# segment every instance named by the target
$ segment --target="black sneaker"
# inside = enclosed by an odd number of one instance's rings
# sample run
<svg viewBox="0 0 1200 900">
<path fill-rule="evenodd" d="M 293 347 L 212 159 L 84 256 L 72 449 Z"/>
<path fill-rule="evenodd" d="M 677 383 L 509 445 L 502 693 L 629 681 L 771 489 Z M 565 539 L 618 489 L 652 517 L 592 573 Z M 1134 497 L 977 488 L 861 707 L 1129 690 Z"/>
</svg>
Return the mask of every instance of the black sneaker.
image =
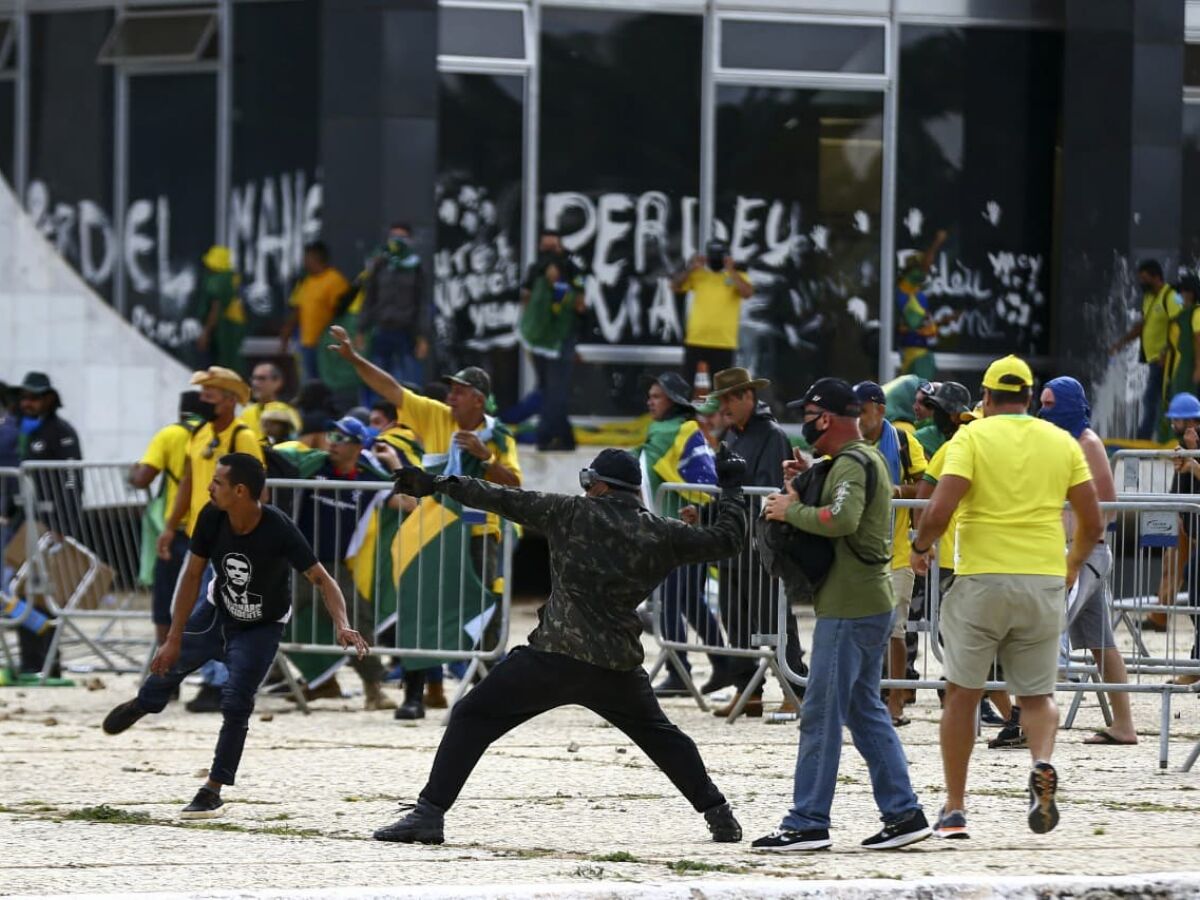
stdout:
<svg viewBox="0 0 1200 900">
<path fill-rule="evenodd" d="M 1057 774 L 1055 769 L 1050 763 L 1040 762 L 1034 766 L 1029 779 L 1030 808 L 1028 815 L 1029 828 L 1035 833 L 1042 834 L 1052 831 L 1059 823 L 1059 813 L 1055 802 L 1057 789 Z"/>
<path fill-rule="evenodd" d="M 187 820 L 202 820 L 220 817 L 225 812 L 225 806 L 218 792 L 214 791 L 203 785 L 198 791 L 191 803 L 181 811 L 180 818 Z"/>
<path fill-rule="evenodd" d="M 1023 749 L 1028 747 L 1026 736 L 1020 726 L 1009 722 L 998 732 L 997 736 L 988 742 L 988 749 L 1010 750 Z"/>
<path fill-rule="evenodd" d="M 924 840 L 930 836 L 932 831 L 926 818 L 921 810 L 917 809 L 899 820 L 884 826 L 882 830 L 862 842 L 864 848 L 874 850 L 898 849 Z"/>
<path fill-rule="evenodd" d="M 656 696 L 665 697 L 688 696 L 690 693 L 687 686 L 680 676 L 672 669 L 668 673 L 658 684 L 653 687 L 653 691 Z"/>
<path fill-rule="evenodd" d="M 444 822 L 444 812 L 422 797 L 414 806 L 402 806 L 401 810 L 408 810 L 407 815 L 393 824 L 376 830 L 373 834 L 374 839 L 387 842 L 440 844 L 444 842 L 443 828 Z"/>
<path fill-rule="evenodd" d="M 704 817 L 714 842 L 727 843 L 741 842 L 743 835 L 742 830 L 732 811 L 730 805 L 726 802 L 704 812 Z"/>
<path fill-rule="evenodd" d="M 830 848 L 832 844 L 827 829 L 808 829 L 800 831 L 784 829 L 777 830 L 754 841 L 751 846 L 753 850 L 773 852 L 817 851 Z"/>
<path fill-rule="evenodd" d="M 139 705 L 136 698 L 117 706 L 107 715 L 102 724 L 102 728 L 105 733 L 111 735 L 119 734 L 126 730 L 147 714 Z"/>
<path fill-rule="evenodd" d="M 1001 717 L 987 698 L 982 698 L 980 706 L 980 718 L 982 723 L 989 726 L 997 727 L 1001 727 L 1007 724 L 1007 720 Z"/>
<path fill-rule="evenodd" d="M 934 837 L 941 839 L 964 840 L 970 838 L 965 813 L 961 810 L 947 811 L 944 807 L 940 812 L 933 830 Z"/>
<path fill-rule="evenodd" d="M 425 708 L 422 700 L 418 700 L 407 701 L 396 709 L 393 715 L 395 720 L 413 720 L 425 718 Z"/>
<path fill-rule="evenodd" d="M 727 664 L 719 667 L 714 666 L 709 678 L 699 689 L 701 694 L 706 695 L 735 685 L 737 680 L 736 675 Z"/>
<path fill-rule="evenodd" d="M 220 712 L 221 706 L 221 689 L 210 685 L 202 685 L 199 691 L 193 699 L 185 704 L 185 708 L 188 712 L 195 713 Z"/>
</svg>

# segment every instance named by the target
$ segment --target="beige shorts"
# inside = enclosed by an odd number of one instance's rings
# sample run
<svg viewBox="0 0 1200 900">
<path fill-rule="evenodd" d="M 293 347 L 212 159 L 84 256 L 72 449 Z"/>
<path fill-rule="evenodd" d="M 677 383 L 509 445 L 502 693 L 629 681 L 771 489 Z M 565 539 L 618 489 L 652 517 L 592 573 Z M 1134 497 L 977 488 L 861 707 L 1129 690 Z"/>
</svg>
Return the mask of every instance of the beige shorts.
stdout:
<svg viewBox="0 0 1200 900">
<path fill-rule="evenodd" d="M 940 610 L 940 629 L 944 644 L 944 670 L 948 681 L 969 689 L 983 689 L 994 659 L 999 658 L 1010 691 L 1018 697 L 1052 694 L 1055 688 L 1060 637 L 1065 625 L 1065 579 L 1057 576 L 1003 574 L 957 576 L 952 590 L 943 599 Z"/>
<path fill-rule="evenodd" d="M 915 580 L 915 572 L 909 567 L 892 569 L 891 574 L 894 593 L 896 598 L 895 613 L 891 634 L 892 638 L 905 639 L 907 632 L 907 624 Z"/>
</svg>

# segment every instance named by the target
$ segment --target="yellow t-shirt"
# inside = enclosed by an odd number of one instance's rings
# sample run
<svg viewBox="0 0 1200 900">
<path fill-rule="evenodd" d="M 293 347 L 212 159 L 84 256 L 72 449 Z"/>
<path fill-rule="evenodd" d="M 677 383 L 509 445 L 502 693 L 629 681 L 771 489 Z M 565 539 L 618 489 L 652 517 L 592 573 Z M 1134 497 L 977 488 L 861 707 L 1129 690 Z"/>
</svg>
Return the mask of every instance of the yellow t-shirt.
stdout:
<svg viewBox="0 0 1200 900">
<path fill-rule="evenodd" d="M 172 423 L 155 434 L 144 452 L 140 462 L 156 469 L 160 472 L 165 488 L 164 492 L 165 514 L 169 515 L 174 506 L 180 480 L 184 473 L 188 445 L 192 435 L 191 431 L 181 423 Z M 180 528 L 187 530 L 190 516 L 180 522 Z"/>
<path fill-rule="evenodd" d="M 298 412 L 290 405 L 282 401 L 270 401 L 264 404 L 257 402 L 250 404 L 243 409 L 240 417 L 247 427 L 252 428 L 259 440 L 263 440 L 265 435 L 262 429 L 261 418 L 264 411 L 284 411 L 291 417 L 295 433 L 299 433 L 301 422 Z"/>
<path fill-rule="evenodd" d="M 187 455 L 191 465 L 191 495 L 187 529 L 189 536 L 199 513 L 210 500 L 208 490 L 220 458 L 231 452 L 245 452 L 263 462 L 264 458 L 256 433 L 239 418 L 235 418 L 225 430 L 214 436 L 213 423 L 205 423 L 192 436 L 187 446 Z M 231 449 L 231 442 L 235 444 Z"/>
<path fill-rule="evenodd" d="M 303 347 L 313 347 L 319 343 L 325 330 L 333 320 L 338 302 L 350 286 L 344 275 L 330 266 L 319 274 L 306 276 L 298 283 L 289 300 L 290 305 L 298 309 L 300 342 Z"/>
<path fill-rule="evenodd" d="M 1078 442 L 1069 433 L 1041 419 L 1023 415 L 988 416 L 959 431 L 946 447 L 942 476 L 959 476 L 972 482 L 959 504 L 955 569 L 958 575 L 991 574 L 1034 574 L 1066 577 L 1066 539 L 1062 519 L 1063 505 L 1070 488 L 1091 480 L 1091 473 Z"/>
<path fill-rule="evenodd" d="M 691 271 L 681 285 L 680 292 L 692 292 L 692 304 L 688 316 L 684 343 L 689 346 L 704 347 L 718 349 L 736 349 L 738 345 L 738 330 L 742 298 L 737 292 L 725 270 L 715 272 L 705 267 Z M 744 272 L 738 271 L 736 277 L 747 280 Z"/>
<path fill-rule="evenodd" d="M 460 430 L 454 420 L 449 406 L 437 400 L 406 391 L 398 413 L 397 424 L 410 427 L 420 441 L 427 456 L 448 454 L 453 434 Z M 494 439 L 484 443 L 495 454 L 499 454 L 499 462 L 515 473 L 520 484 L 522 475 L 517 454 L 516 440 L 510 436 L 504 451 Z M 486 525 L 472 527 L 472 536 L 484 534 L 499 534 L 499 516 L 489 512 Z"/>
<path fill-rule="evenodd" d="M 893 548 L 892 569 L 907 568 L 910 564 L 911 542 L 909 535 L 912 510 L 908 508 L 896 509 L 894 519 Z M 924 449 L 911 433 L 900 432 L 897 436 L 902 448 L 907 440 L 909 456 L 909 467 L 902 467 L 902 476 L 904 484 L 912 484 L 920 480 L 926 470 L 927 463 Z"/>
<path fill-rule="evenodd" d="M 938 550 L 938 564 L 940 568 L 953 570 L 955 563 L 955 538 L 958 522 L 959 511 L 957 507 L 952 514 L 940 539 Z M 924 479 L 936 485 L 943 472 L 948 442 L 940 447 L 933 455 L 929 461 L 924 475 Z"/>
<path fill-rule="evenodd" d="M 1143 294 L 1143 328 L 1141 338 L 1143 351 L 1147 361 L 1156 361 L 1167 348 L 1169 325 L 1182 311 L 1182 301 L 1178 294 L 1168 285 L 1164 284 L 1160 292 Z"/>
</svg>

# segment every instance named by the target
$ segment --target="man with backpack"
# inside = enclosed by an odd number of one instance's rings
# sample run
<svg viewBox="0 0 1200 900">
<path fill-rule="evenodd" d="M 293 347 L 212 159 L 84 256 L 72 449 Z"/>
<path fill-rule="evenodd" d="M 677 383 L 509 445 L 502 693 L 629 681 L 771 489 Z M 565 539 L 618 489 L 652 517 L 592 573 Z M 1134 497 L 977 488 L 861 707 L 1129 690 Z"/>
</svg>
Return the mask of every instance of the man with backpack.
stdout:
<svg viewBox="0 0 1200 900">
<path fill-rule="evenodd" d="M 868 763 L 874 795 L 885 825 L 881 831 L 862 842 L 866 849 L 896 849 L 927 838 L 932 833 L 910 783 L 907 763 L 888 711 L 880 697 L 881 674 L 891 630 L 895 599 L 889 571 L 891 556 L 890 474 L 882 454 L 863 440 L 857 423 L 862 407 L 851 386 L 842 379 L 823 378 L 814 383 L 801 400 L 789 405 L 803 408 L 803 437 L 817 453 L 833 458 L 830 465 L 818 467 L 825 474 L 817 505 L 804 504 L 791 484 L 786 493 L 769 495 L 764 505 L 765 518 L 832 542 L 832 564 L 815 588 L 814 606 L 817 619 L 801 722 L 792 807 L 777 830 L 755 841 L 752 848 L 764 851 L 808 851 L 830 848 L 830 810 L 837 781 L 843 726 L 849 727 L 856 747 Z"/>
</svg>

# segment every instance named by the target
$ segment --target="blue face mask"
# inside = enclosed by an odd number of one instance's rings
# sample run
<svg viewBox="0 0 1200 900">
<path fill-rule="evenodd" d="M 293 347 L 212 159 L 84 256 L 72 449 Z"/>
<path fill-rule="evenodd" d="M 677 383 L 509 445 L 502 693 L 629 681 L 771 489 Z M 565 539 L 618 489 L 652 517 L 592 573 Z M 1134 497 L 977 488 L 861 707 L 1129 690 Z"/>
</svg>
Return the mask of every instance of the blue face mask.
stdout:
<svg viewBox="0 0 1200 900">
<path fill-rule="evenodd" d="M 1073 378 L 1063 376 L 1047 382 L 1046 387 L 1051 390 L 1055 398 L 1053 407 L 1044 407 L 1038 412 L 1040 417 L 1066 431 L 1077 439 L 1090 425 L 1090 410 L 1082 385 Z"/>
</svg>

